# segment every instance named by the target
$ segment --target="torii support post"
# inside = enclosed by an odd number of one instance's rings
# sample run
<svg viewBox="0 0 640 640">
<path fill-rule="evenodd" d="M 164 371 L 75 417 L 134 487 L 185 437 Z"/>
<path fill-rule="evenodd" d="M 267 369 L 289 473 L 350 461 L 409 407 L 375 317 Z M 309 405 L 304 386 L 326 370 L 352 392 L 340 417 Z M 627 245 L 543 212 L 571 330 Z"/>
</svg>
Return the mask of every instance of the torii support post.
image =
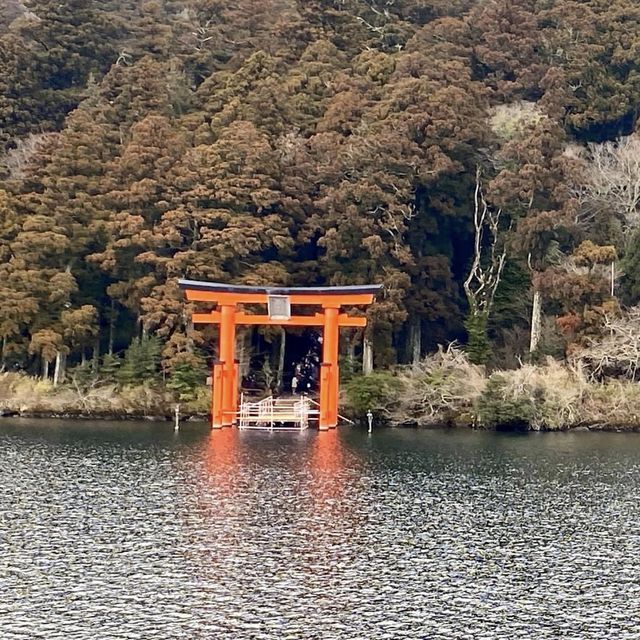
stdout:
<svg viewBox="0 0 640 640">
<path fill-rule="evenodd" d="M 236 370 L 235 353 L 236 325 L 236 305 L 224 304 L 221 308 L 220 316 L 219 349 L 220 359 L 223 364 L 222 387 L 222 426 L 230 426 L 234 423 L 236 411 L 236 403 L 237 385 L 235 381 Z M 216 425 L 212 422 L 214 429 Z"/>
<path fill-rule="evenodd" d="M 319 429 L 324 430 L 336 427 L 338 423 L 339 379 L 339 327 L 338 320 L 339 308 L 334 306 L 328 306 L 324 304 L 324 309 L 323 356 L 322 369 L 325 379 L 321 379 L 320 410 Z"/>
<path fill-rule="evenodd" d="M 224 369 L 224 364 L 218 361 L 214 363 L 212 370 L 212 399 L 211 422 L 213 429 L 218 429 L 223 427 L 223 391 Z"/>
<path fill-rule="evenodd" d="M 219 309 L 205 313 L 193 313 L 194 324 L 218 324 L 220 328 L 219 337 L 219 361 L 214 365 L 212 373 L 212 428 L 234 425 L 238 410 L 238 362 L 235 357 L 236 326 L 243 325 L 316 326 L 323 328 L 323 357 L 320 380 L 320 411 L 319 428 L 325 431 L 338 425 L 339 387 L 339 331 L 341 327 L 366 327 L 366 318 L 339 313 L 343 306 L 370 305 L 381 287 L 377 285 L 361 286 L 292 288 L 274 288 L 239 286 L 196 281 L 180 280 L 178 285 L 185 290 L 188 301 L 216 303 Z M 271 304 L 272 298 L 285 299 L 286 313 L 277 315 L 252 315 L 237 309 L 240 304 Z M 317 305 L 322 307 L 323 312 L 304 316 L 290 316 L 290 305 Z"/>
</svg>

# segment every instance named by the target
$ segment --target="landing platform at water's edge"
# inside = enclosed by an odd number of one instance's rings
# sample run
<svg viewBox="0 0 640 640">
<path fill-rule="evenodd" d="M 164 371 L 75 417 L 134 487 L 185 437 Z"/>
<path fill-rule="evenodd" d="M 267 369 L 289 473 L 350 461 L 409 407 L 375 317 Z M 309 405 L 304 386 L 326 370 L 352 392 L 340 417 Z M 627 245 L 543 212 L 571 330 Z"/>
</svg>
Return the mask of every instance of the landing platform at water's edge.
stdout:
<svg viewBox="0 0 640 640">
<path fill-rule="evenodd" d="M 309 427 L 310 421 L 317 420 L 319 415 L 318 404 L 309 397 L 304 396 L 282 396 L 278 397 L 270 396 L 258 401 L 251 401 L 242 396 L 240 402 L 237 425 L 241 429 L 269 429 L 303 430 Z"/>
</svg>

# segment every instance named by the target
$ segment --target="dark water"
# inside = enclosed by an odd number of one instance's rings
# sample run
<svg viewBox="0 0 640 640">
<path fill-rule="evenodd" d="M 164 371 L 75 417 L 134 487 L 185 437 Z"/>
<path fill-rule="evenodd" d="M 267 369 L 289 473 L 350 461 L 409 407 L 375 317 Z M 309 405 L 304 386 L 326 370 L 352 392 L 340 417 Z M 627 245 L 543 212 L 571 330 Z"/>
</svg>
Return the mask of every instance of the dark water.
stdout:
<svg viewBox="0 0 640 640">
<path fill-rule="evenodd" d="M 640 434 L 540 434 L 521 436 L 460 432 L 379 431 L 371 437 L 361 432 L 282 434 L 215 432 L 189 425 L 178 435 L 167 425 L 0 423 L 0 639 L 74 639 L 363 638 L 513 639 L 572 638 L 578 640 L 640 638 Z"/>
</svg>

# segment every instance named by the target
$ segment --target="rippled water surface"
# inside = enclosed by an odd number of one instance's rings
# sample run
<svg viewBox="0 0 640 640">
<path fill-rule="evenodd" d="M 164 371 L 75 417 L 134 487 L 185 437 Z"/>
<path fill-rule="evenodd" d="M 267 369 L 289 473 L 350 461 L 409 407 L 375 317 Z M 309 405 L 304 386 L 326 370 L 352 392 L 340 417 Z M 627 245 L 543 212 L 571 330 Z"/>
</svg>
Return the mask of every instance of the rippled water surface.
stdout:
<svg viewBox="0 0 640 640">
<path fill-rule="evenodd" d="M 391 431 L 287 434 L 212 432 L 192 424 L 176 435 L 169 425 L 49 423 L 0 422 L 0 639 L 236 639 L 519 638 L 640 639 L 640 435 L 579 433 L 514 436 L 484 433 Z"/>
</svg>

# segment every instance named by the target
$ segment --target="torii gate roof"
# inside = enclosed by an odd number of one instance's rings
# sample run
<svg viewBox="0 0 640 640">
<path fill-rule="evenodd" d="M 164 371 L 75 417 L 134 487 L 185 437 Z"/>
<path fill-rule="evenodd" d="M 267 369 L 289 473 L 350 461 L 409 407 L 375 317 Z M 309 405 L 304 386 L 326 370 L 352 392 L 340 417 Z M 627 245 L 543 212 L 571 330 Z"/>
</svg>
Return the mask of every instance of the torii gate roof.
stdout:
<svg viewBox="0 0 640 640">
<path fill-rule="evenodd" d="M 382 289 L 382 285 L 358 285 L 336 286 L 308 287 L 267 287 L 244 285 L 234 285 L 221 283 L 180 279 L 178 283 L 181 289 L 186 290 L 234 294 L 253 294 L 294 296 L 299 295 L 328 296 L 353 295 L 363 294 L 374 295 Z"/>
</svg>

